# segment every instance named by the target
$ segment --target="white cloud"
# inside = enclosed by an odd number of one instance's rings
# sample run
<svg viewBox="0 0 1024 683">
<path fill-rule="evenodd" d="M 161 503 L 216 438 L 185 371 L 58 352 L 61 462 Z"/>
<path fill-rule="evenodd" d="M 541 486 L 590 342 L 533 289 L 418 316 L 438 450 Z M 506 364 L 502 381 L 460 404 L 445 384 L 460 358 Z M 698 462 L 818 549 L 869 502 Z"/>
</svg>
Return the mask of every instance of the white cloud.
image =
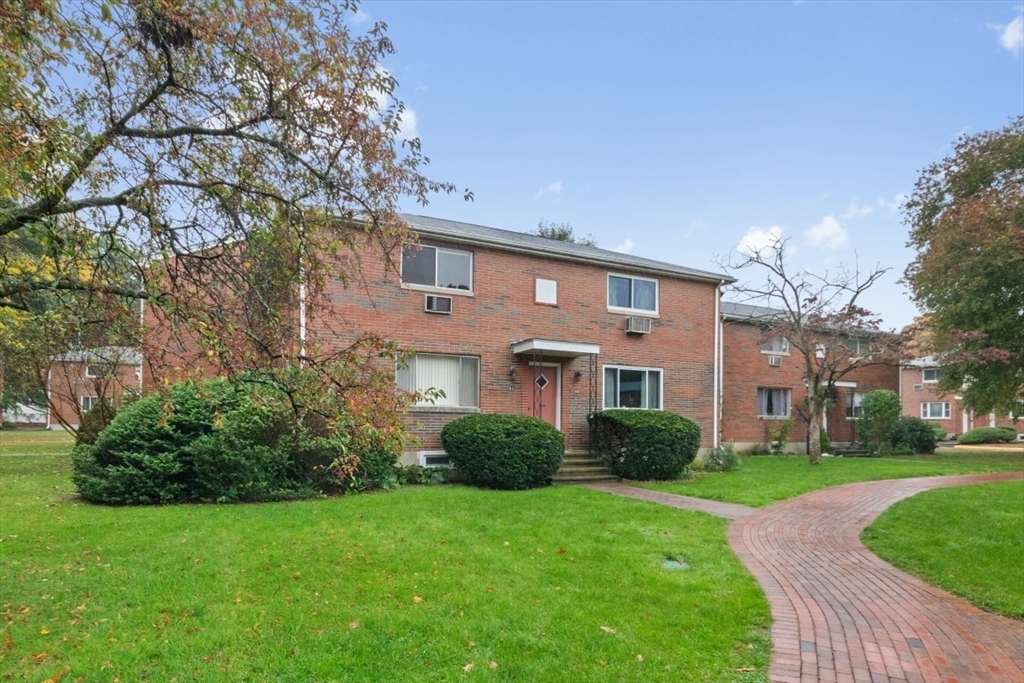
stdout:
<svg viewBox="0 0 1024 683">
<path fill-rule="evenodd" d="M 632 239 L 626 238 L 623 242 L 616 246 L 611 248 L 611 251 L 617 252 L 625 254 L 632 252 L 635 247 L 635 244 Z"/>
<path fill-rule="evenodd" d="M 891 201 L 884 198 L 880 198 L 877 203 L 879 208 L 893 214 L 900 210 L 907 199 L 907 195 L 903 193 L 897 193 Z"/>
<path fill-rule="evenodd" d="M 560 195 L 563 188 L 563 184 L 561 180 L 550 183 L 546 186 L 542 188 L 535 193 L 535 198 L 538 199 L 548 194 Z"/>
<path fill-rule="evenodd" d="M 853 202 L 851 202 L 846 212 L 840 215 L 840 218 L 844 220 L 865 216 L 874 212 L 874 207 L 867 205 L 858 205 Z"/>
<path fill-rule="evenodd" d="M 1024 17 L 1018 17 L 1005 25 L 995 25 L 991 26 L 1000 34 L 1000 41 L 1003 47 L 1008 50 L 1015 53 L 1020 52 L 1024 46 Z"/>
<path fill-rule="evenodd" d="M 410 108 L 406 107 L 401 114 L 399 123 L 398 138 L 402 140 L 408 140 L 419 137 L 417 126 L 417 117 L 415 111 Z"/>
<path fill-rule="evenodd" d="M 737 245 L 736 251 L 746 254 L 755 255 L 767 248 L 769 248 L 782 239 L 782 228 L 776 225 L 766 229 L 754 226 L 750 228 Z"/>
<path fill-rule="evenodd" d="M 361 9 L 361 8 L 356 10 L 352 18 L 352 22 L 356 24 L 361 24 L 366 22 L 371 19 L 370 15 Z"/>
<path fill-rule="evenodd" d="M 813 245 L 823 245 L 830 249 L 836 249 L 844 245 L 848 242 L 848 236 L 847 231 L 835 216 L 831 215 L 825 217 L 818 223 L 809 228 L 804 234 L 807 241 Z"/>
</svg>

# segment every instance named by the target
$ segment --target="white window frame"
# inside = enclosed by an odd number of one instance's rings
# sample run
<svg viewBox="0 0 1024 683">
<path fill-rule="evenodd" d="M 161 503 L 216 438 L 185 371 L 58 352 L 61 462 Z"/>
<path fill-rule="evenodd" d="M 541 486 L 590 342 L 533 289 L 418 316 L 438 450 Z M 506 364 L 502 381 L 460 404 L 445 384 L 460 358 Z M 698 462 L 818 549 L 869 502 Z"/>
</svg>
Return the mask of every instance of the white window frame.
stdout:
<svg viewBox="0 0 1024 683">
<path fill-rule="evenodd" d="M 428 244 L 419 244 L 421 254 L 423 249 L 435 249 L 435 285 L 427 285 L 405 282 L 403 273 L 401 287 L 407 289 L 439 293 L 447 295 L 474 296 L 475 264 L 474 252 L 470 251 L 455 249 Z M 469 256 L 469 290 L 446 287 L 437 285 L 437 256 L 442 252 Z M 415 247 L 418 245 L 405 245 L 402 250 L 401 268 L 404 272 L 404 258 L 406 249 Z"/>
<path fill-rule="evenodd" d="M 104 378 L 112 376 L 114 372 L 113 364 L 102 362 L 96 362 L 92 363 L 86 363 L 85 372 L 85 376 L 89 378 Z M 102 374 L 96 374 L 90 371 L 94 367 L 106 367 L 106 373 Z"/>
<path fill-rule="evenodd" d="M 476 361 L 476 405 L 464 405 L 460 404 L 462 386 L 460 384 L 455 399 L 456 403 L 437 405 L 426 400 L 420 401 L 412 404 L 412 408 L 435 408 L 439 410 L 452 410 L 456 411 L 479 410 L 481 398 L 481 386 L 482 364 L 480 357 L 468 355 L 436 353 L 425 352 L 416 354 L 409 362 L 413 363 L 418 357 L 435 357 L 458 358 L 460 362 L 459 378 L 461 382 L 462 372 L 462 363 L 467 360 Z M 408 391 L 425 391 L 433 387 L 419 387 L 418 379 L 413 375 L 413 383 L 415 387 L 411 390 L 402 386 L 398 388 Z M 397 385 L 399 368 L 396 363 L 396 383 Z M 453 398 L 446 393 L 446 399 Z"/>
<path fill-rule="evenodd" d="M 871 354 L 871 342 L 870 338 L 862 337 L 849 337 L 847 340 L 847 347 L 852 353 L 852 358 L 860 358 L 869 357 Z"/>
<path fill-rule="evenodd" d="M 88 412 L 101 400 L 99 396 L 80 396 L 80 403 L 82 410 L 83 415 Z M 86 406 L 87 401 L 90 405 Z"/>
<path fill-rule="evenodd" d="M 646 410 L 663 410 L 664 402 L 665 376 L 663 368 L 657 367 L 644 367 L 621 365 L 603 365 L 601 375 L 601 387 L 602 405 L 603 409 Z M 616 371 L 616 380 L 617 386 L 620 381 L 618 375 L 618 371 L 624 370 L 635 371 L 642 371 L 647 373 L 654 372 L 659 373 L 659 388 L 658 397 L 659 407 L 655 408 L 645 407 L 643 405 L 639 408 L 621 407 L 617 405 L 613 406 L 606 405 L 605 401 L 606 397 L 605 384 L 606 371 L 611 369 Z M 646 402 L 648 398 L 648 392 L 645 390 L 642 394 L 642 403 Z M 616 391 L 616 402 L 618 402 L 618 391 Z"/>
<path fill-rule="evenodd" d="M 934 384 L 938 382 L 941 376 L 941 368 L 922 368 L 922 383 L 927 384 Z M 934 379 L 927 379 L 927 372 L 932 372 L 936 373 Z"/>
<path fill-rule="evenodd" d="M 780 335 L 764 340 L 761 345 L 760 350 L 762 354 L 771 355 L 779 355 L 790 356 L 790 344 L 787 337 Z M 771 350 L 774 343 L 780 339 L 782 343 L 780 344 L 781 350 Z"/>
<path fill-rule="evenodd" d="M 757 401 L 757 418 L 765 420 L 782 420 L 789 419 L 792 415 L 792 389 L 785 387 L 763 387 L 759 386 L 756 391 L 781 391 L 786 392 L 787 399 L 786 403 L 787 410 L 784 415 L 768 414 L 760 414 L 760 400 Z"/>
<path fill-rule="evenodd" d="M 657 279 L 625 274 L 621 273 L 609 272 L 606 277 L 606 296 L 607 310 L 610 312 L 626 313 L 634 315 L 650 317 L 659 317 L 660 300 L 660 281 Z M 642 281 L 654 283 L 655 287 L 654 310 L 641 309 L 630 307 L 625 307 L 613 306 L 610 301 L 611 285 L 610 281 L 612 277 L 627 279 L 631 281 Z M 631 303 L 633 303 L 633 288 L 631 283 Z"/>
<path fill-rule="evenodd" d="M 925 420 L 947 420 L 951 418 L 951 406 L 950 402 L 944 402 L 939 401 L 935 402 L 921 402 L 921 418 Z M 935 405 L 939 405 L 943 406 L 943 416 L 940 417 L 932 416 L 930 407 Z"/>
</svg>

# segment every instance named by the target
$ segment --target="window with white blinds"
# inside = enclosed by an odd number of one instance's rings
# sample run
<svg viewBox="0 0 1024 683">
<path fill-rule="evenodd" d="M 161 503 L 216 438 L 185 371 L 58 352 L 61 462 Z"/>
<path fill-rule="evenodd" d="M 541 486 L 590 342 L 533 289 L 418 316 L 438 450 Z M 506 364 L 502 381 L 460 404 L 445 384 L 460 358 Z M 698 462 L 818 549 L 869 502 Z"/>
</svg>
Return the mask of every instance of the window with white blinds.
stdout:
<svg viewBox="0 0 1024 683">
<path fill-rule="evenodd" d="M 416 354 L 396 369 L 396 382 L 402 390 L 412 392 L 426 392 L 433 390 L 440 393 L 432 398 L 419 401 L 414 405 L 430 406 L 479 407 L 479 357 L 434 354 Z"/>
</svg>

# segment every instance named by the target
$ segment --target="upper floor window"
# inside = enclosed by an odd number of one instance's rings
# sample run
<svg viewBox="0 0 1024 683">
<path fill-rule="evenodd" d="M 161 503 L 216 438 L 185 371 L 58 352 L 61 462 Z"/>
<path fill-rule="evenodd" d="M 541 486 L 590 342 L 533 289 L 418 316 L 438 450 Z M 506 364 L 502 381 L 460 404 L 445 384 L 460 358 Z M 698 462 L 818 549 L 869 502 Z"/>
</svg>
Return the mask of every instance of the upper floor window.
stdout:
<svg viewBox="0 0 1024 683">
<path fill-rule="evenodd" d="M 758 408 L 758 417 L 788 417 L 790 414 L 790 406 L 791 390 L 783 388 L 763 388 L 759 387 L 757 390 Z"/>
<path fill-rule="evenodd" d="M 113 374 L 113 365 L 109 363 L 91 363 L 86 365 L 86 376 L 91 378 L 108 377 Z"/>
<path fill-rule="evenodd" d="M 428 406 L 479 407 L 479 387 L 480 361 L 478 357 L 434 354 L 417 354 L 396 369 L 396 382 L 402 390 L 412 392 L 433 390 L 443 393 L 430 400 L 424 400 L 415 404 Z"/>
<path fill-rule="evenodd" d="M 790 350 L 788 338 L 781 336 L 773 337 L 764 341 L 761 346 L 761 351 L 765 353 L 776 354 L 788 354 Z"/>
<path fill-rule="evenodd" d="M 422 245 L 410 245 L 403 248 L 402 259 L 402 282 L 408 284 L 449 289 L 472 291 L 472 252 Z"/>
<path fill-rule="evenodd" d="M 934 383 L 938 382 L 942 374 L 940 368 L 923 368 L 923 383 Z"/>
<path fill-rule="evenodd" d="M 856 358 L 861 358 L 871 355 L 870 340 L 865 338 L 850 337 L 847 341 L 847 345 L 851 352 L 851 355 Z"/>
<path fill-rule="evenodd" d="M 658 369 L 648 369 L 625 367 L 606 367 L 604 371 L 604 408 L 613 408 L 661 409 L 662 371 Z"/>
<path fill-rule="evenodd" d="M 608 274 L 608 308 L 654 313 L 658 313 L 658 280 L 621 275 Z"/>
</svg>

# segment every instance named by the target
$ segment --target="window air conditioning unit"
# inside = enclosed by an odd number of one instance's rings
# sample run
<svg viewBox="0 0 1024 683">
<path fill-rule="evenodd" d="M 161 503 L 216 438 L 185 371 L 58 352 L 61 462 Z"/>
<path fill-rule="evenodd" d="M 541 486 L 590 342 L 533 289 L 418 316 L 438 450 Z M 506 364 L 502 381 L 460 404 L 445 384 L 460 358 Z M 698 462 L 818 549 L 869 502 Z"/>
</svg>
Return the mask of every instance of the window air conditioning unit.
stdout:
<svg viewBox="0 0 1024 683">
<path fill-rule="evenodd" d="M 651 319 L 649 318 L 637 316 L 631 316 L 626 318 L 626 330 L 627 334 L 648 334 L 651 330 Z"/>
<path fill-rule="evenodd" d="M 781 356 L 769 356 L 769 366 L 774 367 L 781 367 L 782 361 Z"/>
<path fill-rule="evenodd" d="M 424 310 L 429 313 L 451 314 L 452 310 L 452 297 L 431 295 L 425 295 L 425 306 Z"/>
<path fill-rule="evenodd" d="M 921 384 L 914 384 L 913 386 L 913 390 L 916 391 L 922 391 L 923 389 L 923 385 Z"/>
</svg>

